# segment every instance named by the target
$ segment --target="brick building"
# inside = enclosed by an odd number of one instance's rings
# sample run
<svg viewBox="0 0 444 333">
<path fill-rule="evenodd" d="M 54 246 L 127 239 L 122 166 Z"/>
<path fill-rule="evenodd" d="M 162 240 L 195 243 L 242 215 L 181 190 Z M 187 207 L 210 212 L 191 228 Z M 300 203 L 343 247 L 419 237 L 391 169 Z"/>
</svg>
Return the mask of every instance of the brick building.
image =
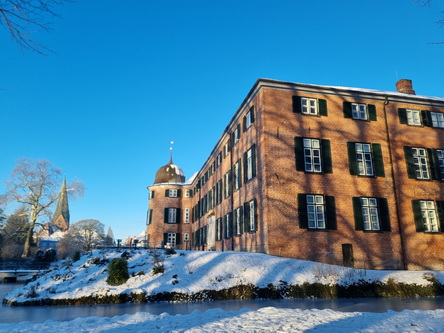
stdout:
<svg viewBox="0 0 444 333">
<path fill-rule="evenodd" d="M 148 242 L 152 246 L 171 246 L 186 249 L 249 251 L 361 268 L 392 269 L 444 269 L 444 98 L 416 96 L 410 80 L 399 80 L 396 85 L 397 92 L 292 83 L 259 78 L 232 118 L 201 169 L 187 182 L 182 171 L 171 160 L 156 173 L 154 184 L 148 187 L 150 194 L 147 227 Z"/>
</svg>

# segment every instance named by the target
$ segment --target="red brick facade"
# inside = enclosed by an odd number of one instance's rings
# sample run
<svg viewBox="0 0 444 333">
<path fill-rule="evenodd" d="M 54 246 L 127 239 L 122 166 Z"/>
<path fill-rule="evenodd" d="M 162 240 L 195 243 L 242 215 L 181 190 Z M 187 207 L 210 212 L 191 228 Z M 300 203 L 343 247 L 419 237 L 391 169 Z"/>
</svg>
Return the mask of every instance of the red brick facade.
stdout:
<svg viewBox="0 0 444 333">
<path fill-rule="evenodd" d="M 203 167 L 189 183 L 161 183 L 148 186 L 151 194 L 147 232 L 151 246 L 164 245 L 176 237 L 175 246 L 179 248 L 249 251 L 362 268 L 393 269 L 444 269 L 444 154 L 444 98 L 431 98 L 415 95 L 410 80 L 396 84 L 407 92 L 388 92 L 349 88 L 308 85 L 261 79 L 254 86 L 228 125 Z M 175 208 L 180 217 L 175 222 L 164 217 L 170 213 L 164 208 Z M 166 197 L 167 189 L 180 189 L 180 197 Z"/>
</svg>

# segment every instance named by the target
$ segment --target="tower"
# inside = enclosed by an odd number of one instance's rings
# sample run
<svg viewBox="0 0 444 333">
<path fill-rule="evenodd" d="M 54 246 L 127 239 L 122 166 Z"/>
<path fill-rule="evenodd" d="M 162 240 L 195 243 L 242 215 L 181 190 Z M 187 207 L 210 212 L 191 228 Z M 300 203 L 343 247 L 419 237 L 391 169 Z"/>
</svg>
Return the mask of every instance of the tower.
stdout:
<svg viewBox="0 0 444 333">
<path fill-rule="evenodd" d="M 52 224 L 58 228 L 62 231 L 65 231 L 69 229 L 69 225 L 70 217 L 69 210 L 67 193 L 66 184 L 66 178 L 65 178 L 61 189 L 58 196 L 58 200 L 56 209 L 53 216 Z"/>
</svg>

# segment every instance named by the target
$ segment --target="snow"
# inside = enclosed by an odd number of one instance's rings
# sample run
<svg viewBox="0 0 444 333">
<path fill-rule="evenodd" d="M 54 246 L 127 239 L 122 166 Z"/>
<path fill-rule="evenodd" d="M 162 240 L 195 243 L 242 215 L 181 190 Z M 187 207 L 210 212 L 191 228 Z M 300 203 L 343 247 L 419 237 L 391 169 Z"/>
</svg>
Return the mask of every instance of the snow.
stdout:
<svg viewBox="0 0 444 333">
<path fill-rule="evenodd" d="M 58 322 L 49 320 L 43 323 L 35 323 L 23 322 L 19 324 L 0 324 L 0 332 L 54 332 L 58 331 L 71 332 L 211 332 L 351 332 L 444 332 L 444 310 L 427 311 L 407 310 L 400 312 L 388 311 L 384 313 L 341 312 L 330 310 L 321 310 L 279 309 L 268 307 L 254 311 L 247 309 L 236 311 L 224 311 L 220 309 L 213 309 L 203 312 L 198 311 L 185 315 L 170 315 L 166 313 L 158 315 L 142 312 L 131 315 L 116 316 L 111 318 L 103 317 L 87 317 L 65 322 Z"/>
<path fill-rule="evenodd" d="M 284 281 L 289 284 L 319 283 L 348 285 L 358 281 L 370 282 L 392 280 L 412 284 L 425 285 L 430 283 L 427 277 L 433 275 L 443 284 L 444 272 L 438 271 L 386 271 L 362 270 L 254 253 L 236 252 L 223 252 L 179 251 L 175 254 L 164 257 L 165 273 L 152 275 L 152 256 L 148 250 L 132 250 L 128 262 L 130 277 L 125 284 L 118 286 L 111 286 L 106 283 L 107 273 L 107 261 L 121 256 L 123 251 L 97 250 L 73 263 L 67 262 L 25 286 L 11 292 L 6 298 L 11 301 L 22 302 L 31 299 L 35 300 L 49 298 L 55 299 L 76 298 L 94 295 L 101 296 L 135 292 L 144 292 L 149 295 L 164 292 L 173 292 L 193 294 L 203 290 L 219 290 L 240 285 L 252 284 L 263 288 L 270 284 L 278 285 Z M 244 309 L 237 311 L 225 311 L 221 309 L 212 309 L 204 312 L 196 311 L 190 314 L 182 315 L 139 313 L 108 318 L 104 317 L 87 317 L 65 322 L 48 321 L 41 323 L 0 324 L 0 332 L 41 332 L 61 330 L 68 332 L 88 331 L 101 332 L 139 331 L 161 332 L 299 332 L 315 330 L 319 332 L 345 331 L 350 332 L 444 332 L 444 310 L 425 311 L 415 310 L 407 310 L 400 312 L 389 311 L 384 313 L 348 312 L 325 310 L 278 309 L 273 306 L 256 310 Z M 31 289 L 37 293 L 37 297 L 29 298 Z"/>
</svg>

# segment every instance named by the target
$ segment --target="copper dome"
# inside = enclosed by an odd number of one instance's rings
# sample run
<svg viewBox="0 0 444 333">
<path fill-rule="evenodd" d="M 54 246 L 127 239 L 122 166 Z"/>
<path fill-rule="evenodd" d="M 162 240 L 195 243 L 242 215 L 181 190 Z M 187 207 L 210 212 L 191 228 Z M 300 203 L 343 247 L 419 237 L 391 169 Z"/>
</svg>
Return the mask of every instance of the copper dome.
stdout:
<svg viewBox="0 0 444 333">
<path fill-rule="evenodd" d="M 169 163 L 161 167 L 156 173 L 155 177 L 154 184 L 165 183 L 184 183 L 185 181 L 185 176 L 181 168 L 176 165 L 172 163 L 172 157 L 170 157 L 170 159 Z"/>
</svg>

